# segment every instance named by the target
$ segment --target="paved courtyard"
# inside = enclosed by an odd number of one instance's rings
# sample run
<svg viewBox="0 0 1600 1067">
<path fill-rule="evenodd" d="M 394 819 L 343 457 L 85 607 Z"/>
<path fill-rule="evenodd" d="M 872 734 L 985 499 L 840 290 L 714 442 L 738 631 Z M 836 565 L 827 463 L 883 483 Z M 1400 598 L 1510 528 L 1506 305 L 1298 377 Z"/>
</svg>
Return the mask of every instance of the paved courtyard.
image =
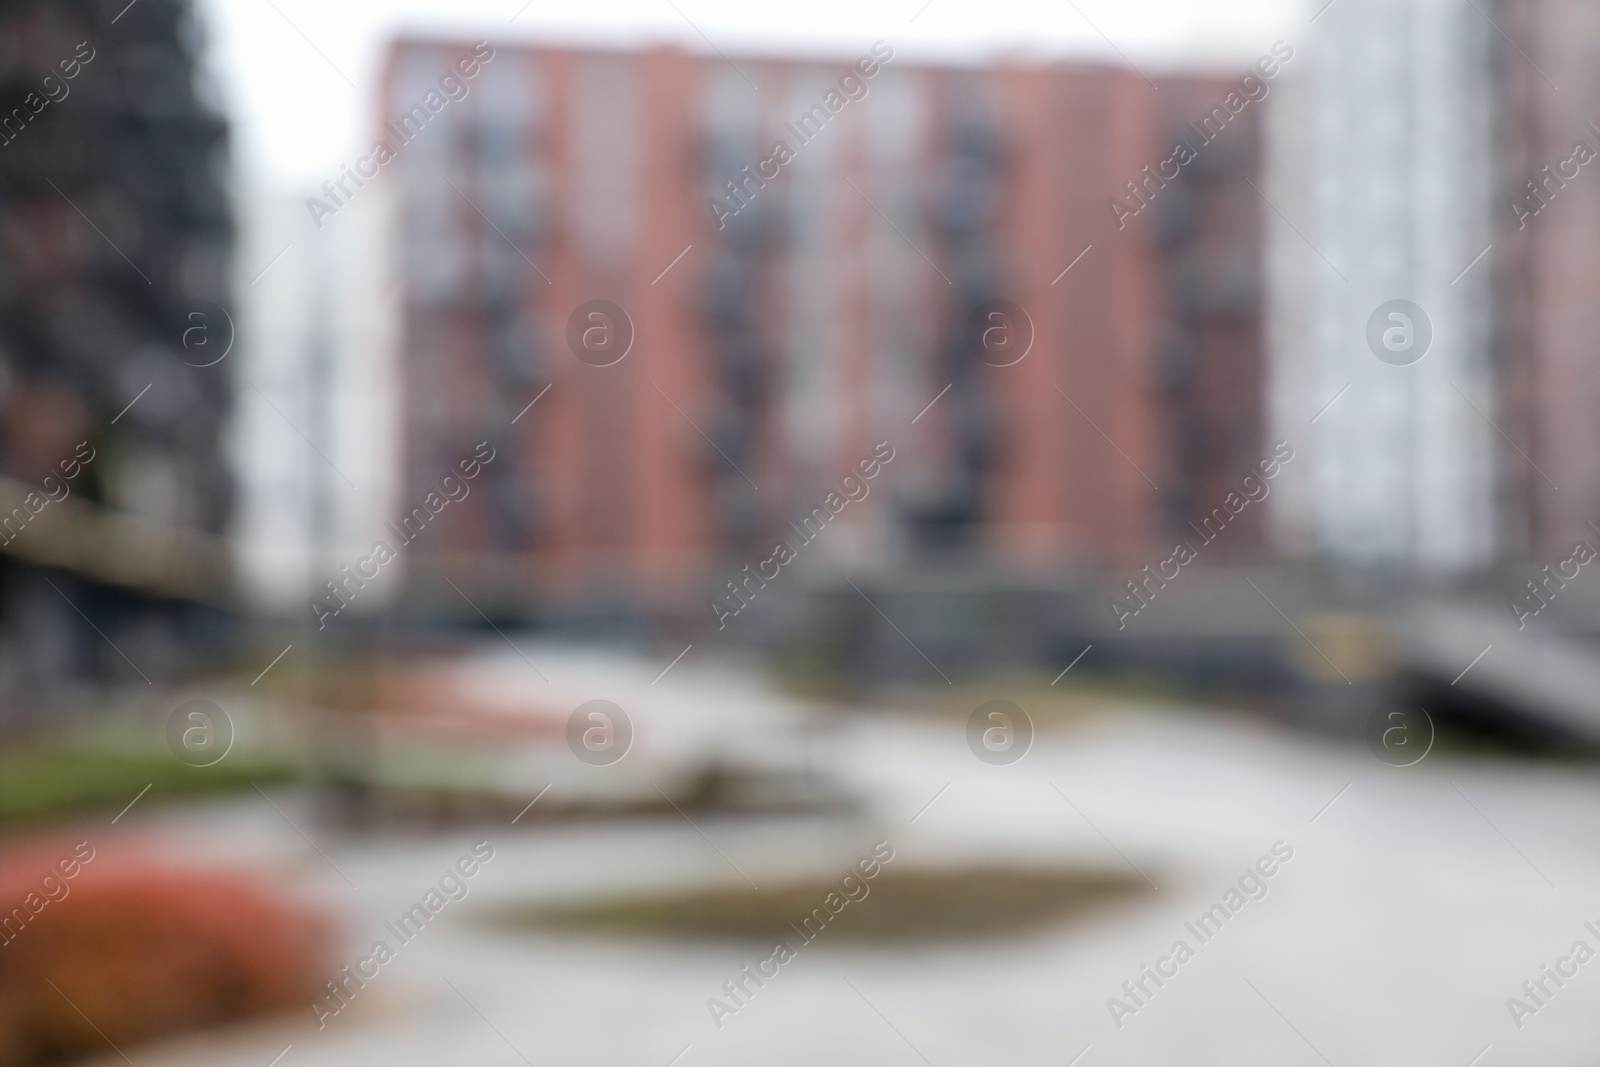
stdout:
<svg viewBox="0 0 1600 1067">
<path fill-rule="evenodd" d="M 320 1032 L 311 1013 L 125 1052 L 138 1067 L 264 1067 L 290 1044 L 281 1067 L 546 1064 L 651 1067 L 751 1064 L 1140 1065 L 1332 1064 L 1341 1067 L 1592 1065 L 1600 1031 L 1600 964 L 1583 967 L 1517 1027 L 1505 1003 L 1580 940 L 1600 949 L 1583 922 L 1600 918 L 1600 781 L 1580 767 L 1455 758 L 1436 752 L 1416 767 L 1392 769 L 1359 748 L 1339 748 L 1243 720 L 1139 711 L 1040 736 L 1022 762 L 999 768 L 974 760 L 958 728 L 881 718 L 819 739 L 814 754 L 868 800 L 859 815 L 780 818 L 666 817 L 543 825 L 534 822 L 353 840 L 320 832 L 302 793 L 271 794 L 322 854 L 258 797 L 140 812 L 135 831 L 163 836 L 174 850 L 251 856 L 340 911 L 353 963 L 475 842 L 489 840 L 496 854 L 470 881 L 470 896 L 450 905 Z M 750 945 L 647 941 L 497 927 L 482 920 L 497 905 L 595 898 L 659 888 L 836 879 L 878 839 L 893 843 L 896 868 L 1067 863 L 1142 873 L 1159 889 L 1065 925 L 998 940 L 875 948 L 818 937 L 718 1029 L 705 1002 L 759 954 Z M 1204 943 L 1188 928 L 1279 843 L 1293 855 Z M 1194 951 L 1135 1002 L 1123 989 L 1182 940 Z M 1114 1023 L 1108 997 L 1138 1009 Z"/>
</svg>

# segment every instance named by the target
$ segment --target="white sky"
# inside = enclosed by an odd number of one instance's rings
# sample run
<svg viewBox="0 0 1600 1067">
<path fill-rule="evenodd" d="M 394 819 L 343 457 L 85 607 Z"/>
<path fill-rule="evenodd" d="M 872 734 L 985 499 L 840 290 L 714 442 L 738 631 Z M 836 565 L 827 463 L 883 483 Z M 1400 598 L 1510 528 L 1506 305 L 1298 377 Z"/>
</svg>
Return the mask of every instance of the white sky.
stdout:
<svg viewBox="0 0 1600 1067">
<path fill-rule="evenodd" d="M 263 191 L 319 183 L 370 139 L 377 73 L 388 43 L 404 32 L 511 42 L 552 42 L 623 46 L 669 43 L 709 53 L 707 41 L 725 53 L 808 53 L 852 57 L 878 37 L 894 45 L 898 58 L 969 62 L 1009 55 L 1119 60 L 1109 41 L 1146 72 L 1192 66 L 1225 69 L 1250 62 L 1280 36 L 1293 42 L 1309 32 L 1307 0 L 930 0 L 823 0 L 344 0 L 198 0 L 210 50 L 209 65 L 234 126 L 235 165 L 250 184 Z"/>
</svg>

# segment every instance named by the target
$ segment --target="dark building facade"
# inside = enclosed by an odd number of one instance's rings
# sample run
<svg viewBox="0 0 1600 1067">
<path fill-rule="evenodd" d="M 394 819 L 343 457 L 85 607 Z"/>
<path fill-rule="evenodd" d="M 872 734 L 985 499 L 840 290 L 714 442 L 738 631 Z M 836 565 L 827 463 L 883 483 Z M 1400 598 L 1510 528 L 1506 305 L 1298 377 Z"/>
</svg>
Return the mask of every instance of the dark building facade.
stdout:
<svg viewBox="0 0 1600 1067">
<path fill-rule="evenodd" d="M 1148 234 L 1158 250 L 1157 329 L 1153 355 L 1157 411 L 1164 438 L 1160 520 L 1174 539 L 1186 539 L 1193 531 L 1188 525 L 1211 512 L 1264 454 L 1265 435 L 1263 397 L 1264 355 L 1260 324 L 1263 312 L 1261 262 L 1263 201 L 1250 182 L 1258 182 L 1262 154 L 1258 124 L 1230 121 L 1161 192 Z M 1174 89 L 1159 115 L 1168 143 L 1195 142 L 1196 101 L 1223 99 L 1225 89 L 1212 79 L 1174 79 L 1166 83 Z M 1266 535 L 1259 507 L 1240 514 L 1237 526 L 1213 548 L 1220 558 L 1238 560 L 1260 555 Z"/>
<path fill-rule="evenodd" d="M 135 5 L 77 0 L 12 0 L 0 7 L 0 691 L 18 716 L 47 699 L 66 679 L 138 681 L 181 670 L 216 630 L 203 605 L 225 600 L 228 568 L 220 540 L 231 506 L 230 478 L 218 442 L 232 397 L 228 287 L 232 230 L 225 190 L 227 133 L 224 122 L 202 103 L 196 84 L 197 29 L 183 0 L 143 0 Z"/>
</svg>

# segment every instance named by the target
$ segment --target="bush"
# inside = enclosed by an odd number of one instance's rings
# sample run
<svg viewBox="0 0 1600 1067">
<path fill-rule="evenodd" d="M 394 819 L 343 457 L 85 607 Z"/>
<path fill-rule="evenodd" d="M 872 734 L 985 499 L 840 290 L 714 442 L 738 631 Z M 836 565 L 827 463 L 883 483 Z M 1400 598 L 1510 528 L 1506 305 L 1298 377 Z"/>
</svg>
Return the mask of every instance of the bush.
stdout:
<svg viewBox="0 0 1600 1067">
<path fill-rule="evenodd" d="M 68 894 L 40 907 L 11 939 L 0 945 L 0 1064 L 30 1064 L 109 1050 L 107 1040 L 121 1047 L 186 1029 L 306 1005 L 326 974 L 329 925 L 321 915 L 282 899 L 245 873 L 182 868 L 100 853 L 72 878 L 51 883 L 56 896 L 65 883 Z M 33 847 L 0 858 L 0 906 L 10 915 L 72 849 L 45 850 Z"/>
</svg>

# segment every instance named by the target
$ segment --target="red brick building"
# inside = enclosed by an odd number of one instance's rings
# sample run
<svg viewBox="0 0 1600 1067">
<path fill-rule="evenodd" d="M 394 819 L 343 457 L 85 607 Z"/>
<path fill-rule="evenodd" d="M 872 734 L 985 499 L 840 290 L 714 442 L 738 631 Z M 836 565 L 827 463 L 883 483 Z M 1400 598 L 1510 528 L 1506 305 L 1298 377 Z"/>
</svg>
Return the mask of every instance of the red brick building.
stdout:
<svg viewBox="0 0 1600 1067">
<path fill-rule="evenodd" d="M 1135 72 L 1088 65 L 945 69 L 910 64 L 883 44 L 841 62 L 501 47 L 427 118 L 427 95 L 471 45 L 407 41 L 394 47 L 382 92 L 384 123 L 423 105 L 426 122 L 387 164 L 395 225 L 405 474 L 397 515 L 416 507 L 454 463 L 487 439 L 497 454 L 450 520 L 406 550 L 412 591 L 454 597 L 443 577 L 513 613 L 582 600 L 625 608 L 685 606 L 768 551 L 882 440 L 896 449 L 882 476 L 805 551 L 812 577 L 957 565 L 1031 576 L 1145 562 L 1191 519 L 1208 511 L 1260 454 L 1257 195 L 1242 180 L 1257 165 L 1253 108 L 1171 179 L 1150 175 L 1230 86 L 1220 79 L 1171 80 L 1158 92 Z M 1260 536 L 1244 527 L 1215 556 L 1253 552 Z M 1120 219 L 1110 200 L 1149 205 Z"/>
<path fill-rule="evenodd" d="M 1600 95 L 1600 9 L 1576 0 L 1504 0 L 1497 15 L 1513 44 L 1497 56 L 1502 111 L 1497 234 L 1489 260 L 1500 298 L 1504 430 L 1516 446 L 1502 452 L 1510 553 L 1515 557 L 1566 558 L 1576 540 L 1593 537 L 1589 523 L 1600 521 L 1600 468 L 1593 460 L 1600 447 L 1600 374 L 1594 356 L 1600 313 L 1594 294 L 1600 259 L 1594 236 L 1600 226 L 1600 185 L 1596 185 L 1596 162 L 1575 150 L 1581 142 L 1593 160 L 1600 150 L 1593 103 Z"/>
</svg>

